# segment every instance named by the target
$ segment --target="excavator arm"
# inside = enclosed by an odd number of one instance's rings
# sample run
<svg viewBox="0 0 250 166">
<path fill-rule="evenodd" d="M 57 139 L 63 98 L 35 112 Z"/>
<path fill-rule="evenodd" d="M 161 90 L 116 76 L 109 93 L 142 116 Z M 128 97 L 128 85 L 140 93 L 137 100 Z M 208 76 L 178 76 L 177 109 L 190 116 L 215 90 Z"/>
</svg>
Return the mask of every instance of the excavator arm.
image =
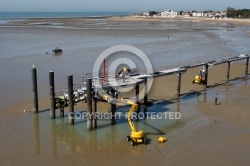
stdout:
<svg viewBox="0 0 250 166">
<path fill-rule="evenodd" d="M 104 100 L 105 100 L 109 102 L 112 102 L 112 100 L 116 100 L 116 102 L 120 102 L 129 105 L 131 105 L 131 107 L 128 113 L 127 120 L 128 118 L 129 127 L 130 125 L 131 132 L 130 136 L 127 136 L 127 141 L 131 141 L 131 146 L 133 146 L 137 144 L 138 143 L 142 143 L 147 144 L 147 140 L 144 136 L 144 132 L 142 131 L 137 131 L 133 123 L 132 118 L 133 112 L 138 109 L 138 104 L 130 100 L 124 99 L 120 97 L 117 96 L 115 92 L 117 92 L 113 89 L 107 90 L 108 93 L 106 94 L 102 94 L 103 101 Z"/>
<path fill-rule="evenodd" d="M 135 103 L 129 100 L 124 99 L 120 97 L 117 99 L 117 101 L 127 104 L 131 105 L 131 107 L 128 113 L 127 120 L 128 118 L 128 122 L 130 126 L 132 132 L 136 132 L 136 130 L 131 118 L 133 114 L 134 111 L 138 109 L 138 104 Z"/>
<path fill-rule="evenodd" d="M 125 67 L 123 67 L 121 71 L 118 72 L 116 76 L 118 77 L 122 77 L 121 76 L 122 73 L 127 71 L 127 68 Z"/>
<path fill-rule="evenodd" d="M 121 77 L 125 74 L 127 74 L 131 72 L 131 69 L 129 69 L 125 67 L 124 67 L 120 70 L 122 71 L 119 71 L 116 75 L 116 77 Z"/>
</svg>

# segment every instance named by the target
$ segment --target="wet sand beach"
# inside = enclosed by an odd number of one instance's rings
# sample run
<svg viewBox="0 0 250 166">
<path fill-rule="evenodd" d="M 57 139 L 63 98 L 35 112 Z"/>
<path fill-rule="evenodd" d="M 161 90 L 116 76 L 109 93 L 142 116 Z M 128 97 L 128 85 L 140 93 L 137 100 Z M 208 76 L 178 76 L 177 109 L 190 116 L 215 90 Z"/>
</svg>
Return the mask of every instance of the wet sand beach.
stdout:
<svg viewBox="0 0 250 166">
<path fill-rule="evenodd" d="M 226 19 L 201 18 L 197 17 L 186 17 L 166 18 L 148 17 L 126 16 L 121 16 L 117 17 L 113 16 L 114 17 L 102 17 L 90 18 L 92 17 L 86 18 L 37 18 L 27 19 L 20 21 L 16 22 L 10 22 L 6 25 L 19 26 L 28 26 L 47 25 L 64 26 L 83 27 L 87 27 L 91 25 L 92 25 L 93 28 L 97 28 L 98 26 L 102 26 L 102 24 L 109 24 L 110 28 L 114 25 L 113 29 L 115 26 L 119 26 L 119 24 L 128 23 L 128 22 L 133 24 L 138 23 L 146 22 L 149 23 L 158 23 L 162 21 L 168 21 L 181 22 L 183 23 L 191 21 L 192 22 L 202 22 L 207 24 L 222 23 L 226 23 L 232 25 L 250 26 L 250 20 L 248 19 L 234 19 L 230 18 Z"/>
<path fill-rule="evenodd" d="M 55 71 L 55 83 L 57 93 L 67 86 L 67 74 L 74 74 L 74 84 L 79 85 L 82 81 L 82 75 L 92 71 L 93 65 L 99 54 L 106 49 L 117 44 L 127 44 L 135 46 L 145 52 L 151 61 L 155 71 L 220 59 L 231 56 L 249 53 L 249 36 L 245 35 L 250 31 L 247 23 L 232 23 L 228 20 L 217 23 L 213 20 L 205 21 L 165 20 L 123 17 L 125 18 L 85 19 L 78 18 L 72 19 L 33 19 L 4 25 L 0 27 L 0 36 L 5 42 L 0 45 L 0 91 L 1 95 L 0 108 L 0 165 L 119 165 L 152 165 L 156 163 L 160 165 L 247 165 L 250 161 L 248 155 L 250 151 L 250 118 L 249 114 L 250 102 L 250 87 L 249 76 L 244 78 L 245 66 L 245 61 L 231 63 L 230 82 L 226 83 L 227 64 L 222 64 L 209 68 L 208 82 L 209 86 L 207 90 L 202 85 L 192 84 L 194 78 L 203 67 L 189 69 L 182 77 L 181 98 L 176 100 L 177 86 L 177 75 L 156 78 L 148 95 L 149 99 L 155 101 L 154 105 L 148 107 L 148 112 L 181 112 L 181 119 L 143 119 L 134 122 L 137 129 L 144 131 L 149 142 L 149 145 L 138 145 L 132 148 L 125 138 L 131 132 L 126 118 L 118 119 L 116 125 L 111 125 L 109 120 L 98 120 L 98 129 L 91 131 L 87 131 L 85 119 L 77 119 L 74 126 L 69 125 L 67 116 L 68 108 L 65 108 L 65 118 L 60 118 L 58 109 L 55 120 L 50 120 L 49 85 L 49 71 Z M 32 114 L 32 97 L 31 70 L 33 64 L 38 71 L 39 114 Z M 108 64 L 120 57 L 131 57 L 141 71 L 145 70 L 138 60 L 130 55 L 121 53 L 108 59 Z M 55 46 L 61 46 L 64 50 L 63 55 L 44 54 Z M 110 105 L 105 102 L 98 102 L 98 112 L 110 112 Z M 75 107 L 76 112 L 86 111 L 86 103 L 78 103 Z M 130 106 L 120 106 L 117 111 L 124 113 L 129 110 Z M 166 136 L 168 141 L 161 144 L 157 142 L 159 136 Z M 135 93 L 133 89 L 130 93 L 122 94 L 122 97 L 130 97 Z M 215 97 L 218 97 L 218 105 L 214 104 Z"/>
<path fill-rule="evenodd" d="M 130 147 L 130 144 L 126 142 L 125 137 L 129 132 L 129 128 L 126 121 L 118 121 L 117 125 L 109 125 L 109 121 L 103 123 L 98 121 L 98 130 L 90 132 L 86 131 L 86 122 L 78 120 L 74 127 L 67 124 L 67 117 L 60 119 L 57 111 L 57 120 L 49 120 L 49 112 L 45 110 L 49 105 L 49 99 L 40 99 L 40 107 L 42 111 L 37 116 L 31 113 L 32 106 L 30 101 L 18 103 L 6 108 L 2 108 L 4 111 L 1 117 L 1 161 L 6 164 L 26 164 L 30 165 L 34 164 L 43 165 L 44 163 L 65 165 L 70 163 L 79 164 L 83 163 L 92 165 L 104 163 L 114 165 L 119 163 L 123 165 L 132 164 L 136 161 L 137 164 L 151 165 L 157 161 L 159 165 L 181 165 L 184 163 L 187 165 L 207 165 L 238 164 L 241 160 L 242 164 L 250 162 L 247 154 L 249 153 L 249 98 L 249 79 L 240 79 L 229 84 L 224 84 L 200 93 L 200 95 L 195 94 L 181 97 L 180 101 L 170 99 L 175 96 L 177 76 L 169 76 L 155 79 L 155 83 L 149 94 L 149 99 L 160 100 L 165 100 L 165 102 L 151 106 L 147 109 L 158 112 L 161 109 L 167 108 L 171 111 L 178 111 L 182 113 L 183 119 L 175 121 L 173 125 L 166 123 L 166 120 L 161 120 L 160 123 L 153 120 L 141 120 L 135 123 L 137 127 L 144 130 L 150 140 L 150 145 L 139 145 L 135 147 Z M 189 71 L 183 76 L 182 93 L 190 92 L 188 90 L 201 91 L 205 89 L 201 86 L 191 84 L 192 78 L 198 69 Z M 209 84 L 212 85 L 225 81 L 225 72 L 222 71 L 227 67 L 224 65 L 214 67 L 217 68 L 210 71 L 209 79 Z M 235 76 L 242 76 L 243 64 L 234 64 L 234 68 L 231 79 Z M 98 107 L 100 111 L 108 111 L 110 106 L 106 103 L 98 103 Z M 169 140 L 164 144 L 157 143 L 157 137 L 162 135 L 166 136 Z M 86 110 L 86 104 L 77 104 L 76 110 Z M 214 105 L 214 98 L 219 92 L 219 105 Z M 219 79 L 213 76 L 218 72 L 224 77 Z M 22 112 L 23 109 L 27 109 L 27 113 Z"/>
</svg>

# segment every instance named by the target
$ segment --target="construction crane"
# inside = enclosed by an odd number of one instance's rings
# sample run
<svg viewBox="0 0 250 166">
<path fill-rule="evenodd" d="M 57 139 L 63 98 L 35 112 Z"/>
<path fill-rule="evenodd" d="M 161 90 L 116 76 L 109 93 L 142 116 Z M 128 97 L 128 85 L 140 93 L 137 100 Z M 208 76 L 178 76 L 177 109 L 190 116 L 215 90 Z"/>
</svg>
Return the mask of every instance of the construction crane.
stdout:
<svg viewBox="0 0 250 166">
<path fill-rule="evenodd" d="M 137 131 L 134 125 L 132 120 L 133 112 L 138 109 L 138 104 L 130 100 L 121 98 L 122 97 L 117 97 L 119 96 L 119 92 L 113 88 L 112 87 L 108 87 L 110 88 L 107 88 L 107 94 L 103 96 L 103 99 L 107 101 L 112 102 L 112 100 L 116 100 L 116 102 L 125 103 L 123 104 L 130 105 L 131 107 L 128 113 L 127 118 L 131 131 L 130 135 L 126 137 L 126 140 L 131 142 L 131 146 L 134 146 L 138 144 L 139 143 L 144 143 L 145 145 L 147 144 L 147 140 L 144 135 L 144 132 L 142 131 Z M 159 137 L 158 140 L 158 142 L 162 143 L 167 141 L 168 140 L 164 137 Z"/>
<path fill-rule="evenodd" d="M 131 146 L 134 146 L 138 144 L 139 143 L 144 143 L 145 145 L 147 144 L 147 140 L 144 136 L 144 132 L 142 131 L 137 131 L 133 123 L 132 118 L 133 112 L 138 109 L 138 104 L 130 100 L 121 98 L 122 97 L 118 97 L 118 91 L 117 91 L 111 87 L 110 87 L 108 88 L 107 89 L 107 93 L 105 94 L 102 93 L 103 100 L 105 100 L 109 102 L 113 102 L 115 100 L 116 102 L 120 102 L 129 105 L 131 105 L 131 107 L 128 113 L 127 118 L 131 131 L 130 136 L 128 136 L 126 137 L 127 141 L 131 141 Z"/>
<path fill-rule="evenodd" d="M 142 131 L 137 131 L 133 123 L 132 118 L 133 112 L 138 109 L 138 104 L 137 104 L 134 102 L 120 97 L 116 99 L 118 100 L 117 101 L 127 104 L 131 105 L 131 107 L 128 113 L 127 120 L 128 118 L 129 127 L 130 125 L 131 132 L 130 136 L 127 136 L 127 141 L 131 141 L 131 146 L 134 146 L 138 144 L 139 143 L 144 143 L 145 145 L 147 144 L 147 140 L 144 136 L 144 132 Z"/>
</svg>

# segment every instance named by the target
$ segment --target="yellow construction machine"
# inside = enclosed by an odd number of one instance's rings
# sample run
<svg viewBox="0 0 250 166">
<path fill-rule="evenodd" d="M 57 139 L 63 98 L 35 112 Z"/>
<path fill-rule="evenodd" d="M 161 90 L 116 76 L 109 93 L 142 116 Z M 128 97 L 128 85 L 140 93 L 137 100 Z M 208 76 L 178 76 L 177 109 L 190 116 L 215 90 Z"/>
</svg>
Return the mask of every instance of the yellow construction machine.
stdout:
<svg viewBox="0 0 250 166">
<path fill-rule="evenodd" d="M 112 103 L 113 102 L 118 102 L 123 103 L 127 105 L 130 105 L 131 107 L 128 113 L 127 118 L 131 131 L 130 135 L 126 137 L 126 140 L 131 142 L 131 146 L 134 146 L 141 143 L 146 145 L 147 144 L 147 140 L 144 135 L 144 132 L 142 131 L 137 131 L 134 125 L 132 120 L 133 112 L 138 109 L 138 104 L 130 100 L 119 97 L 119 92 L 113 88 L 112 87 L 108 87 L 105 94 L 104 91 L 98 93 L 100 94 L 97 95 L 102 96 L 102 100 L 104 100 Z M 168 140 L 164 137 L 159 137 L 158 141 L 161 143 L 162 143 Z"/>
<path fill-rule="evenodd" d="M 127 119 L 131 129 L 131 133 L 130 136 L 127 136 L 127 141 L 131 141 L 131 146 L 134 146 L 138 144 L 139 143 L 144 143 L 145 145 L 147 144 L 147 140 L 144 136 L 144 132 L 142 131 L 137 131 L 133 123 L 131 117 L 132 119 L 133 112 L 138 109 L 138 104 L 137 104 L 132 101 L 119 97 L 118 99 L 117 97 L 117 101 L 127 104 L 131 105 L 131 107 L 128 113 Z"/>
<path fill-rule="evenodd" d="M 123 77 L 124 73 L 128 72 L 128 69 L 125 67 L 124 67 L 120 70 L 122 71 L 119 71 L 116 75 L 116 77 Z"/>
<path fill-rule="evenodd" d="M 197 84 L 202 85 L 200 84 L 205 85 L 206 84 L 206 80 L 204 79 L 205 77 L 205 71 L 203 70 L 201 71 L 200 71 L 199 75 L 196 75 L 195 78 L 192 83 L 195 84 Z"/>
<path fill-rule="evenodd" d="M 132 116 L 134 111 L 138 109 L 138 104 L 137 104 L 134 102 L 127 99 L 124 99 L 120 97 L 118 97 L 118 91 L 117 91 L 110 87 L 111 88 L 107 88 L 107 94 L 102 94 L 103 100 L 105 100 L 109 102 L 116 100 L 116 102 L 118 102 L 123 103 L 127 105 L 131 105 L 131 107 L 128 113 L 127 117 L 129 125 L 131 129 L 131 133 L 130 136 L 127 136 L 127 141 L 131 141 L 131 146 L 134 146 L 138 144 L 138 143 L 142 143 L 147 144 L 147 140 L 144 136 L 144 132 L 142 131 L 137 131 L 132 121 Z"/>
</svg>

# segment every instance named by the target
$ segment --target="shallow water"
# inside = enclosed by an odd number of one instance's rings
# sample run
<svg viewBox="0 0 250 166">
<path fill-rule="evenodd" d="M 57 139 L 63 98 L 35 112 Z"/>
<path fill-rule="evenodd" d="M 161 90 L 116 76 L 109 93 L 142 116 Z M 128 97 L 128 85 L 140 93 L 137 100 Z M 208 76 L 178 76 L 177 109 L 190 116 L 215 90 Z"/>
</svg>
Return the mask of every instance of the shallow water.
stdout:
<svg viewBox="0 0 250 166">
<path fill-rule="evenodd" d="M 143 130 L 149 142 L 148 146 L 141 145 L 131 148 L 130 143 L 125 140 L 126 136 L 130 133 L 130 129 L 126 119 L 117 120 L 117 125 L 111 125 L 109 120 L 97 120 L 98 126 L 97 130 L 87 131 L 86 126 L 86 120 L 76 120 L 74 126 L 69 125 L 67 118 L 60 118 L 58 114 L 55 120 L 50 120 L 48 110 L 35 115 L 29 112 L 24 113 L 22 115 L 8 119 L 1 118 L 2 131 L 1 132 L 2 141 L 0 153 L 0 159 L 3 163 L 14 164 L 18 163 L 21 164 L 42 163 L 46 161 L 50 163 L 65 161 L 62 164 L 70 163 L 75 156 L 77 161 L 84 161 L 85 164 L 93 164 L 95 159 L 98 159 L 98 162 L 105 160 L 105 159 L 112 160 L 112 156 L 116 156 L 115 162 L 124 160 L 124 156 L 133 159 L 142 156 L 149 155 L 151 159 L 149 162 L 157 160 L 157 153 L 152 153 L 162 146 L 167 146 L 167 144 L 157 144 L 157 138 L 160 136 L 166 136 L 170 141 L 183 136 L 200 127 L 210 122 L 209 118 L 203 116 L 195 110 L 195 105 L 202 102 L 213 103 L 215 95 L 219 92 L 219 102 L 227 102 L 227 100 L 233 100 L 237 95 L 230 95 L 230 93 L 243 86 L 249 85 L 249 80 L 244 81 L 235 81 L 228 89 L 228 86 L 222 86 L 203 92 L 199 95 L 188 95 L 181 98 L 180 101 L 169 101 L 157 104 L 148 108 L 148 112 L 179 112 L 182 116 L 180 120 L 153 119 L 149 119 L 134 121 L 135 126 L 139 130 Z M 130 107 L 118 107 L 118 112 L 126 112 Z M 13 158 L 18 158 L 21 160 L 13 160 Z M 161 157 L 160 163 L 164 161 Z M 63 156 L 68 157 L 63 160 Z M 66 108 L 65 113 L 68 112 Z"/>
<path fill-rule="evenodd" d="M 15 160 L 12 161 L 8 159 L 10 156 L 14 157 L 18 154 L 22 159 L 28 154 L 32 159 L 36 156 L 42 159 L 51 156 L 54 160 L 58 159 L 56 157 L 65 154 L 84 154 L 88 155 L 97 151 L 106 149 L 104 156 L 112 155 L 113 151 L 115 152 L 116 148 L 123 149 L 126 151 L 129 150 L 130 143 L 126 141 L 126 136 L 130 134 L 130 129 L 126 119 L 123 118 L 117 121 L 117 125 L 110 125 L 110 120 L 98 120 L 98 129 L 90 132 L 86 130 L 86 120 L 76 120 L 74 126 L 69 125 L 68 122 L 67 117 L 63 118 L 58 117 L 54 120 L 49 119 L 49 112 L 45 111 L 35 115 L 31 113 L 27 112 L 20 116 L 13 118 L 10 120 L 3 119 L 4 128 L 2 132 L 6 134 L 2 138 L 4 144 L 1 145 L 1 155 L 2 159 L 9 163 L 15 163 Z M 138 147 L 149 149 L 155 146 L 158 137 L 167 135 L 168 139 L 173 139 L 181 134 L 182 135 L 187 134 L 190 130 L 205 124 L 208 123 L 209 119 L 204 117 L 197 117 L 197 112 L 193 109 L 196 102 L 196 96 L 185 99 L 185 96 L 181 101 L 176 103 L 166 102 L 161 103 L 148 108 L 148 112 L 179 112 L 182 114 L 182 118 L 178 120 L 166 119 L 157 120 L 155 119 L 146 119 L 133 122 L 138 130 L 143 130 L 149 142 L 149 146 L 139 145 Z M 127 112 L 130 107 L 121 107 L 116 111 L 121 112 Z M 11 146 L 8 142 L 14 142 Z M 86 163 L 90 161 L 91 157 L 86 161 Z M 6 138 L 12 136 L 9 140 Z M 24 160 L 23 163 L 27 163 Z"/>
</svg>

